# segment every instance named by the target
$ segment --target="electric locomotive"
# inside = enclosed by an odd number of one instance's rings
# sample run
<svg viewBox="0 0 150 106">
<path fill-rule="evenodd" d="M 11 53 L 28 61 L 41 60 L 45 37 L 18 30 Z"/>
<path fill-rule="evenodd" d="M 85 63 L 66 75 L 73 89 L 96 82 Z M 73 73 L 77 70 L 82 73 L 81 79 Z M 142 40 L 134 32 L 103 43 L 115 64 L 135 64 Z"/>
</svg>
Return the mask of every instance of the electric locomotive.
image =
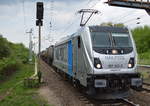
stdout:
<svg viewBox="0 0 150 106">
<path fill-rule="evenodd" d="M 131 88 L 136 89 L 142 87 L 142 80 L 140 75 L 137 71 L 137 53 L 135 44 L 131 33 L 129 29 L 125 27 L 100 26 L 83 26 L 75 33 L 71 35 L 66 37 L 58 42 L 53 46 L 54 54 L 53 60 L 52 64 L 60 71 L 64 73 L 72 79 L 72 81 L 83 86 L 87 89 L 87 94 L 88 94 L 97 98 L 106 99 L 115 99 L 124 98 L 129 96 L 129 91 Z"/>
</svg>

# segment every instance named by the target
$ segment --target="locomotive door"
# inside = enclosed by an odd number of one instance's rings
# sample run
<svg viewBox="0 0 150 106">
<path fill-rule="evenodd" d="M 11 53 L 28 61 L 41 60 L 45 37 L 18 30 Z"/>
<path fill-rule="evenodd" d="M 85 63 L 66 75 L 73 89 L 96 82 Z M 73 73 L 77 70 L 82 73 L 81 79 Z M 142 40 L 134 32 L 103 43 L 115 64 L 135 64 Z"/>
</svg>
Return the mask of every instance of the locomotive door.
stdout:
<svg viewBox="0 0 150 106">
<path fill-rule="evenodd" d="M 74 76 L 72 77 L 77 78 L 77 75 L 76 77 L 77 73 L 77 68 L 78 70 L 77 66 L 78 54 L 77 56 L 78 52 L 78 40 L 77 37 L 73 38 L 72 42 L 73 46 L 73 70 Z"/>
<path fill-rule="evenodd" d="M 82 52 L 81 43 L 81 39 L 79 35 L 77 38 L 77 61 L 76 59 L 77 63 L 77 79 L 81 80 L 83 74 L 82 69 L 83 71 L 83 59 Z"/>
<path fill-rule="evenodd" d="M 71 39 L 68 43 L 68 74 L 71 76 L 73 76 L 73 58 L 72 47 L 72 43 Z"/>
</svg>

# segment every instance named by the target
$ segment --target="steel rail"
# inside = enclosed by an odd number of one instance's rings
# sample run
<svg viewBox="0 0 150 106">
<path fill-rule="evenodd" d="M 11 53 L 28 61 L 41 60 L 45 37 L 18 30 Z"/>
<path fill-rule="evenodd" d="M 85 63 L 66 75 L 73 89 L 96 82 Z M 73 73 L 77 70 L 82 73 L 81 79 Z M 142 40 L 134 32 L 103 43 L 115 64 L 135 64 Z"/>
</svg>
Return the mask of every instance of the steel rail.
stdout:
<svg viewBox="0 0 150 106">
<path fill-rule="evenodd" d="M 150 89 L 147 89 L 150 88 L 150 83 L 147 83 L 143 82 L 143 85 L 149 86 L 147 87 L 149 88 L 142 87 L 142 91 L 146 91 L 146 92 L 150 93 Z"/>
<path fill-rule="evenodd" d="M 150 65 L 142 65 L 138 64 L 137 66 L 139 67 L 150 68 Z"/>
<path fill-rule="evenodd" d="M 149 86 L 150 86 L 150 83 L 143 82 L 144 85 Z"/>
<path fill-rule="evenodd" d="M 141 106 L 138 104 L 136 104 L 131 101 L 130 101 L 127 99 L 122 98 L 121 101 L 126 104 L 130 106 Z"/>
</svg>

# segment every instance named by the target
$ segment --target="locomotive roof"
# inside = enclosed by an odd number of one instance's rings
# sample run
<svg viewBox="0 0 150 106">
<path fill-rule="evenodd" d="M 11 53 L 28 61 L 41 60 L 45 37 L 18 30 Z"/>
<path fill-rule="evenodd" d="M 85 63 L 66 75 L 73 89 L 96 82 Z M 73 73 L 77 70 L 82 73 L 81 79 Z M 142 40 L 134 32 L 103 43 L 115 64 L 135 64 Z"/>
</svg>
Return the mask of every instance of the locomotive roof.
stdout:
<svg viewBox="0 0 150 106">
<path fill-rule="evenodd" d="M 127 33 L 128 31 L 129 30 L 125 27 L 120 27 L 106 26 L 89 26 L 90 30 L 93 32 L 98 32 L 96 31 L 103 32 L 111 32 L 116 33 L 114 32 L 121 33 Z"/>
<path fill-rule="evenodd" d="M 62 44 L 69 40 L 74 36 L 75 36 L 75 32 L 74 34 L 66 36 L 67 37 L 64 37 L 57 42 L 56 41 L 55 46 Z"/>
<path fill-rule="evenodd" d="M 118 32 L 123 33 L 128 33 L 128 29 L 125 27 L 121 27 L 107 26 L 88 26 L 91 31 L 92 29 L 92 32 L 98 32 L 96 31 L 103 32 L 113 32 L 116 33 L 114 32 L 120 33 Z M 77 31 L 77 32 L 72 34 L 72 35 L 67 36 L 63 38 L 59 41 L 55 43 L 55 46 L 62 44 L 69 40 L 73 37 L 78 36 L 78 34 L 76 33 L 83 31 L 85 27 L 86 28 L 88 27 L 86 26 L 82 27 Z"/>
</svg>

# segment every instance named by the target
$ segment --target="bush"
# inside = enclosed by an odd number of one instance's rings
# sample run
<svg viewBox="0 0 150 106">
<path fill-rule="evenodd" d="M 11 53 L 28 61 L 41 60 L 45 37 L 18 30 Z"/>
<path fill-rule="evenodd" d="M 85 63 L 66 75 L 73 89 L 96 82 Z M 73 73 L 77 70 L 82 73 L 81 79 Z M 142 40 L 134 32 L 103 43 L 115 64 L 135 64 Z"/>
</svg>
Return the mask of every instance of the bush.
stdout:
<svg viewBox="0 0 150 106">
<path fill-rule="evenodd" d="M 1 36 L 0 37 L 0 80 L 4 80 L 5 79 L 15 71 L 20 69 L 21 64 L 24 64 L 28 62 L 28 55 L 29 51 L 24 45 L 20 43 L 21 44 L 15 44 L 8 41 L 6 40 L 8 39 L 6 39 Z"/>
<path fill-rule="evenodd" d="M 142 27 L 135 28 L 134 30 L 132 30 L 133 37 L 134 37 L 137 48 L 138 53 L 141 53 L 139 54 L 144 53 L 150 51 L 150 38 L 149 40 L 150 36 L 150 27 L 146 26 Z"/>
<path fill-rule="evenodd" d="M 6 39 L 1 36 L 0 37 L 0 59 L 5 58 L 3 57 L 8 57 L 11 53 L 11 48 L 10 50 L 9 44 L 7 40 L 8 39 Z"/>
<path fill-rule="evenodd" d="M 28 60 L 29 50 L 26 48 L 25 47 L 23 44 L 12 44 L 10 45 L 12 50 L 12 54 L 11 55 L 16 59 L 23 63 L 28 63 Z"/>
<path fill-rule="evenodd" d="M 11 58 L 5 58 L 1 60 L 0 63 L 0 80 L 4 80 L 10 75 L 17 70 L 19 70 L 19 69 L 21 65 L 22 64 L 17 61 Z"/>
</svg>

